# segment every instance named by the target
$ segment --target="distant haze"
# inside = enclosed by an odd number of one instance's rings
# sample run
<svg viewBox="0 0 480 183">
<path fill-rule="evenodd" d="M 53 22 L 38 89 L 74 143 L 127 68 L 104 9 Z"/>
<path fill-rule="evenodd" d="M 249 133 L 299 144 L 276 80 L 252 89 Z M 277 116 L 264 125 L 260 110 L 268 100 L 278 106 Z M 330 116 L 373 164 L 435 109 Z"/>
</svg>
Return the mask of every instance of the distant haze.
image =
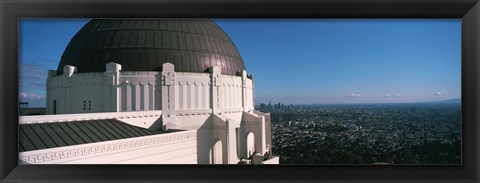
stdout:
<svg viewBox="0 0 480 183">
<path fill-rule="evenodd" d="M 369 104 L 373 104 L 378 103 L 376 104 L 391 103 L 460 103 L 461 99 L 458 98 L 448 99 L 439 98 L 435 99 L 428 99 L 418 100 L 414 99 L 410 100 L 404 100 L 396 99 L 398 100 L 376 99 L 367 99 L 369 98 L 351 100 L 341 99 L 338 97 L 304 96 L 303 97 L 297 96 L 287 96 L 285 97 L 272 97 L 264 98 L 256 97 L 255 100 L 256 105 L 263 103 L 267 104 L 270 103 L 275 104 L 280 103 L 288 105 L 288 104 L 292 104 L 296 105 L 301 104 Z"/>
<path fill-rule="evenodd" d="M 283 19 L 214 19 L 230 37 L 239 49 L 248 72 L 253 75 L 255 90 L 255 104 L 261 103 L 310 104 L 361 103 L 394 103 L 436 101 L 460 98 L 461 80 L 461 30 L 461 19 Z M 56 19 L 35 20 L 21 19 L 20 24 L 20 70 L 19 93 L 20 101 L 30 102 L 29 107 L 45 106 L 45 86 L 48 70 L 55 70 L 62 54 L 69 41 L 89 19 Z"/>
</svg>

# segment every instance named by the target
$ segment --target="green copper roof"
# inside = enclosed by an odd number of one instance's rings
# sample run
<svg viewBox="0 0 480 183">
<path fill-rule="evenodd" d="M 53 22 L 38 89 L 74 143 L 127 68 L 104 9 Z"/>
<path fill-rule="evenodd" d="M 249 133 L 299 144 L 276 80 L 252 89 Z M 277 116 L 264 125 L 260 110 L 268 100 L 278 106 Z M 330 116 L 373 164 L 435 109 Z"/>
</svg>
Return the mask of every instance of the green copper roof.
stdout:
<svg viewBox="0 0 480 183">
<path fill-rule="evenodd" d="M 105 63 L 114 62 L 122 65 L 122 71 L 161 71 L 164 63 L 168 62 L 174 64 L 176 72 L 206 72 L 210 66 L 219 66 L 223 74 L 234 75 L 240 70 L 246 70 L 243 61 L 236 47 L 230 38 L 216 23 L 209 19 L 93 19 L 84 26 L 72 39 L 64 51 L 57 69 L 57 74 L 63 74 L 63 67 L 67 65 L 76 66 L 78 73 L 93 72 L 105 72 Z"/>
<path fill-rule="evenodd" d="M 153 135 L 164 133 L 161 131 L 151 130 L 133 126 L 115 119 L 107 119 L 103 120 L 92 120 L 69 122 L 43 123 L 37 124 L 23 124 L 19 125 L 19 152 L 67 146 L 74 145 L 98 142 L 121 139 Z"/>
</svg>

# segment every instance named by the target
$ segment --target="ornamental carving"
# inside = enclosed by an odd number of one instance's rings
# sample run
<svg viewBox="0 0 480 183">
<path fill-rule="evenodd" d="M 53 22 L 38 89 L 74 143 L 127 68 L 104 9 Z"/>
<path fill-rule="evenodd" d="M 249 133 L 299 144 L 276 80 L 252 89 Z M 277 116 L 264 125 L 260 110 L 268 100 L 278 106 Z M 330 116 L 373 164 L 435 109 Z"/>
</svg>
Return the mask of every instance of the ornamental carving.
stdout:
<svg viewBox="0 0 480 183">
<path fill-rule="evenodd" d="M 100 153 L 118 151 L 152 145 L 158 144 L 158 145 L 175 141 L 184 140 L 197 137 L 196 131 L 191 131 L 193 132 L 188 132 L 176 134 L 166 134 L 156 135 L 155 137 L 139 140 L 135 140 L 135 138 L 127 139 L 130 141 L 124 141 L 115 143 L 105 142 L 99 142 L 103 145 L 97 145 L 93 144 L 89 147 L 84 147 L 82 148 L 69 150 L 65 151 L 66 150 L 61 151 L 62 148 L 58 148 L 60 151 L 41 154 L 32 155 L 28 156 L 24 156 L 20 152 L 20 160 L 29 163 L 43 163 L 54 160 L 66 159 L 71 158 L 93 154 Z M 23 153 L 28 153 L 27 151 Z"/>
</svg>

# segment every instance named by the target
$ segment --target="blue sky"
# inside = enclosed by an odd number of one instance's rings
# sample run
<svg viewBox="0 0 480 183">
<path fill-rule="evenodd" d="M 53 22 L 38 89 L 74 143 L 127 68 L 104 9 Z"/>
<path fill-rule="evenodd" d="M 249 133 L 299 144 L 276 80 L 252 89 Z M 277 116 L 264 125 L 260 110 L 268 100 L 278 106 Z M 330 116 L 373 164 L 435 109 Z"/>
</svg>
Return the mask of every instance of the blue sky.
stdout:
<svg viewBox="0 0 480 183">
<path fill-rule="evenodd" d="M 231 38 L 239 49 L 249 73 L 253 74 L 255 85 L 255 102 L 281 102 L 289 104 L 355 103 L 414 102 L 460 98 L 461 80 L 461 19 L 215 19 Z M 45 106 L 45 83 L 48 70 L 55 70 L 65 47 L 73 36 L 88 20 L 82 19 L 64 19 L 60 20 L 49 19 L 45 20 L 20 20 L 20 100 L 29 102 L 31 106 Z"/>
</svg>

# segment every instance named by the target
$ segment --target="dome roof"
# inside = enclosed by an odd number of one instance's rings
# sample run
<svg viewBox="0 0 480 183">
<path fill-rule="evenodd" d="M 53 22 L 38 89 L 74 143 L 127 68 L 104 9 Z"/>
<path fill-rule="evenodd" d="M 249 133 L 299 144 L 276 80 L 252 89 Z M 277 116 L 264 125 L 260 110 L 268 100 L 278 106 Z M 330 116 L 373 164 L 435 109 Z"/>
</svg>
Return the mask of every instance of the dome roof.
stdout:
<svg viewBox="0 0 480 183">
<path fill-rule="evenodd" d="M 206 72 L 210 66 L 219 66 L 223 74 L 234 75 L 240 70 L 246 70 L 243 61 L 235 45 L 226 33 L 215 23 L 209 19 L 94 19 L 84 25 L 81 29 L 72 39 L 64 51 L 57 69 L 57 74 L 63 74 L 63 67 L 67 65 L 77 66 L 77 73 L 94 72 L 105 72 L 107 63 L 114 62 L 122 65 L 122 71 L 162 71 L 162 64 L 169 62 L 175 65 L 175 72 Z"/>
</svg>

